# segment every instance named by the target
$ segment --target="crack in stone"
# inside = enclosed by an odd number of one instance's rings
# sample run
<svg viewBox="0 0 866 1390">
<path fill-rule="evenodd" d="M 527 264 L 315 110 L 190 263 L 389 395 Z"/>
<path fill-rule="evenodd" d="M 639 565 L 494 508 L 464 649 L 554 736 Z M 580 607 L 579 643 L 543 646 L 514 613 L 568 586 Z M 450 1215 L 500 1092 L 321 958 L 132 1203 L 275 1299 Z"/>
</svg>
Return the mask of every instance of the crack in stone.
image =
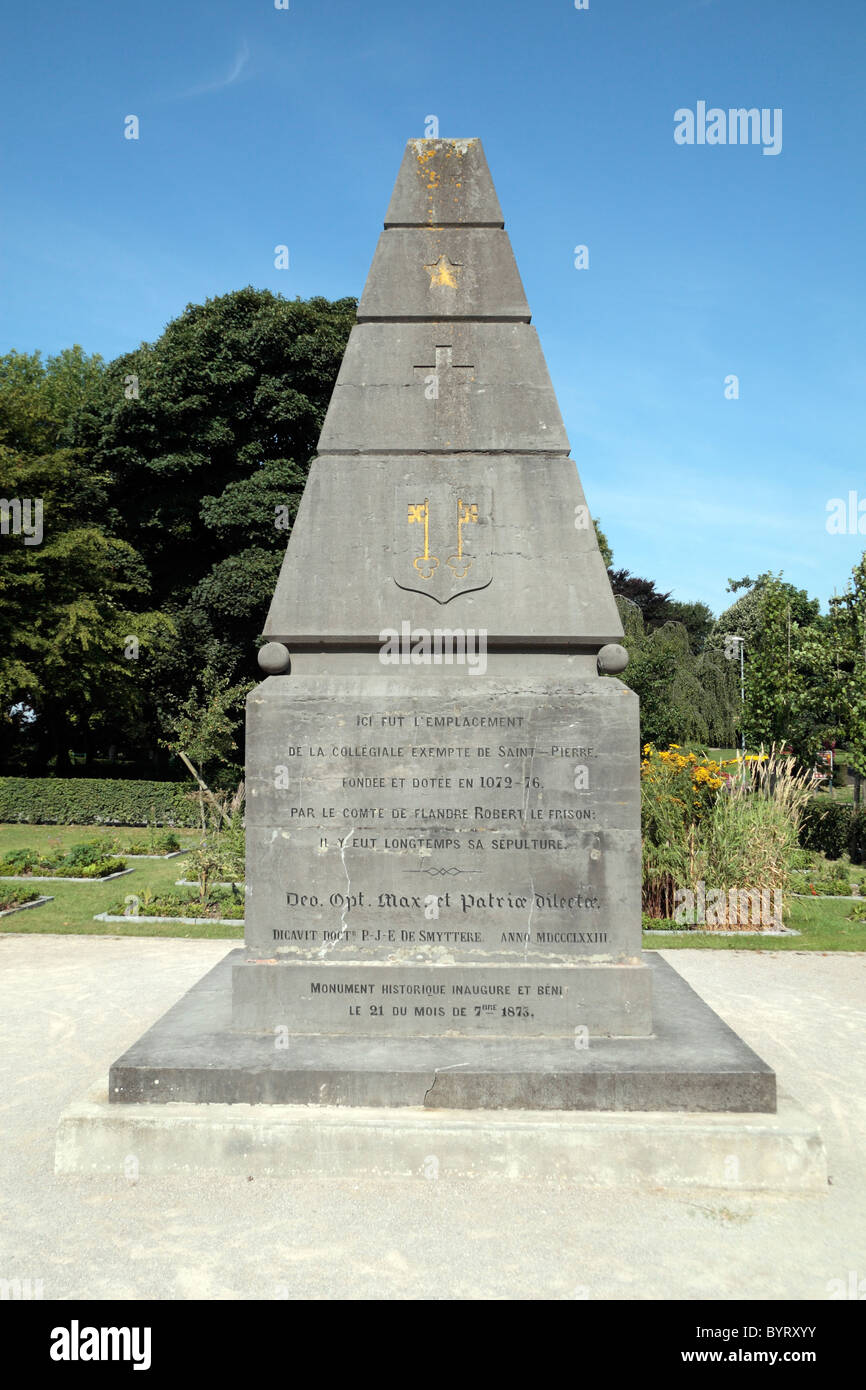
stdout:
<svg viewBox="0 0 866 1390">
<path fill-rule="evenodd" d="M 341 925 L 339 934 L 329 943 L 323 943 L 318 955 L 320 959 L 326 956 L 329 951 L 337 947 L 340 943 L 345 941 L 345 934 L 348 928 L 346 916 L 349 910 L 349 903 L 351 887 L 351 879 L 345 856 L 346 845 L 354 835 L 357 827 L 352 827 L 344 838 L 340 840 L 341 861 L 346 878 L 346 888 L 345 901 L 341 913 Z"/>
<path fill-rule="evenodd" d="M 434 1069 L 433 1081 L 424 1093 L 423 1105 L 427 1106 L 427 1100 L 434 1088 L 439 1075 L 444 1072 L 468 1067 L 471 1064 L 467 1062 L 461 1062 Z"/>
<path fill-rule="evenodd" d="M 528 964 L 528 955 L 531 938 L 531 926 L 535 903 L 534 880 L 531 870 L 529 874 L 530 882 L 530 904 L 524 940 L 524 964 Z M 529 770 L 526 780 L 525 792 L 523 804 L 523 821 L 526 825 L 526 815 L 531 787 L 532 769 L 537 749 L 537 735 L 533 737 L 532 751 L 529 762 Z"/>
</svg>

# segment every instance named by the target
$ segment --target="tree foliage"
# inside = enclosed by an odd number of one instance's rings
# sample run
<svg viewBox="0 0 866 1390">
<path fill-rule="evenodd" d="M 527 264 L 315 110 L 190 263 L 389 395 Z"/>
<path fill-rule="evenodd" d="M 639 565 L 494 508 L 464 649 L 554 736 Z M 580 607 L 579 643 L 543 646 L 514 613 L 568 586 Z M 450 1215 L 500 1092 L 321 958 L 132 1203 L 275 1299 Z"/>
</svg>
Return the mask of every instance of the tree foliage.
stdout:
<svg viewBox="0 0 866 1390">
<path fill-rule="evenodd" d="M 3 497 L 41 501 L 44 534 L 36 545 L 17 532 L 0 536 L 0 755 L 7 763 L 62 772 L 70 754 L 122 750 L 124 757 L 166 761 L 168 748 L 183 746 L 209 773 L 240 760 L 242 695 L 256 677 L 256 647 L 354 316 L 355 300 L 291 299 L 248 288 L 188 307 L 157 339 L 107 364 L 76 346 L 54 357 L 12 352 L 0 359 L 0 465 Z M 596 519 L 596 537 L 621 611 L 631 660 L 624 679 L 640 695 L 643 740 L 730 746 L 744 724 L 748 742 L 789 744 L 806 760 L 833 738 L 866 776 L 866 556 L 822 617 L 817 600 L 770 572 L 728 581 L 733 602 L 717 621 L 704 603 L 677 601 L 650 580 L 614 565 L 610 544 Z M 746 700 L 741 705 L 738 662 L 726 657 L 731 632 L 745 638 Z"/>
<path fill-rule="evenodd" d="M 217 672 L 228 688 L 254 678 L 256 647 L 352 322 L 356 301 L 299 300 L 249 288 L 188 307 L 156 340 L 107 364 L 75 348 L 43 363 L 38 355 L 12 353 L 0 360 L 0 457 L 4 496 L 43 499 L 45 535 L 41 545 L 25 546 L 21 536 L 3 536 L 0 554 L 0 695 L 6 756 L 62 769 L 69 752 L 116 744 L 129 756 L 159 757 L 165 730 L 184 700 L 209 701 L 204 672 Z M 231 715 L 235 739 L 243 716 L 235 705 Z"/>
<path fill-rule="evenodd" d="M 639 607 L 620 596 L 617 601 L 624 628 L 624 644 L 629 652 L 629 664 L 621 678 L 640 698 L 641 740 L 661 746 L 676 743 L 697 742 L 717 747 L 732 744 L 740 709 L 740 698 L 734 674 L 722 655 L 714 652 L 695 652 L 687 628 L 679 622 L 669 621 L 655 628 L 649 628 Z"/>
<path fill-rule="evenodd" d="M 5 498 L 29 502 L 31 518 L 41 517 L 39 538 L 34 528 L 31 545 L 23 532 L 5 534 L 0 549 L 0 700 L 3 709 L 2 738 L 7 751 L 27 739 L 36 743 L 41 759 L 54 758 L 58 770 L 67 765 L 70 743 L 86 748 L 90 737 L 136 721 L 142 710 L 144 698 L 140 656 L 128 639 L 135 634 L 139 648 L 152 649 L 170 637 L 170 621 L 150 605 L 148 573 L 132 543 L 112 533 L 108 496 L 110 480 L 80 443 L 80 419 L 98 391 L 103 368 L 100 358 L 87 358 L 78 347 L 42 362 L 39 354 L 10 353 L 0 360 L 0 470 Z"/>
</svg>

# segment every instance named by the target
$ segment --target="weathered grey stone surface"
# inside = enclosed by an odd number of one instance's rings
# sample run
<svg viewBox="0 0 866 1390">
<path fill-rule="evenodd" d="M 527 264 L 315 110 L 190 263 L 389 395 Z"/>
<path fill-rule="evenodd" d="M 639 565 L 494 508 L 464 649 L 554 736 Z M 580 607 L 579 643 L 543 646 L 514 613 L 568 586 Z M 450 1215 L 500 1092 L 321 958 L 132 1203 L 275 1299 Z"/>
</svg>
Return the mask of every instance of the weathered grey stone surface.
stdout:
<svg viewBox="0 0 866 1390">
<path fill-rule="evenodd" d="M 460 139 L 430 139 L 410 140 L 407 144 L 385 220 L 386 227 L 454 224 L 503 227 L 503 217 L 481 143 L 477 138 Z"/>
<path fill-rule="evenodd" d="M 520 956 L 535 950 L 536 932 L 585 925 L 602 944 L 580 951 L 613 960 L 634 957 L 640 948 L 638 776 L 633 747 L 637 734 L 637 699 L 622 683 L 575 679 L 565 684 L 525 679 L 501 682 L 450 666 L 413 668 L 407 662 L 354 681 L 336 676 L 275 679 L 254 693 L 247 758 L 248 838 L 252 853 L 247 910 L 247 939 L 259 950 L 274 949 L 274 930 L 294 922 L 278 899 L 297 894 L 303 926 L 341 934 L 350 928 L 343 900 L 351 900 L 352 926 L 383 926 L 379 896 L 431 894 L 445 888 L 485 895 L 507 891 L 514 904 L 497 906 L 491 924 L 469 914 L 485 955 L 498 950 L 504 930 L 517 936 Z M 561 897 L 571 888 L 591 906 L 536 907 L 531 887 Z M 441 926 L 466 928 L 466 913 L 444 901 L 434 915 Z"/>
<path fill-rule="evenodd" d="M 419 1107 L 368 1107 L 194 1103 L 109 1105 L 104 1082 L 64 1110 L 58 1129 L 55 1160 L 56 1174 L 118 1175 L 134 1153 L 144 1177 L 158 1177 L 161 1192 L 167 1175 L 199 1172 L 243 1178 L 318 1178 L 355 1184 L 364 1177 L 391 1184 L 395 1178 L 545 1181 L 546 1213 L 551 1191 L 612 1188 L 618 1192 L 617 1215 L 622 1218 L 622 1188 L 636 1188 L 642 1201 L 681 1191 L 719 1189 L 727 1203 L 742 1193 L 828 1194 L 827 1154 L 816 1119 L 787 1096 L 779 1096 L 778 1112 L 678 1112 L 426 1109 Z M 684 1265 L 688 1296 L 693 1296 L 694 1229 L 678 1241 L 669 1217 L 660 1224 Z M 592 1258 L 609 1243 L 597 1240 L 598 1221 L 588 1223 Z M 743 1287 L 728 1271 L 732 1297 L 743 1297 Z M 636 1222 L 647 1251 L 645 1209 Z M 393 1230 L 393 1211 L 388 1207 L 382 1230 Z M 670 1287 L 670 1259 L 665 1259 L 666 1290 Z M 470 1246 L 479 1243 L 471 1226 L 466 1239 Z M 412 1206 L 410 1224 L 418 1227 L 417 1206 Z M 694 1213 L 694 1204 L 679 1201 L 681 1210 Z M 732 1215 L 726 1206 L 718 1218 Z M 535 1230 L 528 1244 L 539 1241 Z"/>
<path fill-rule="evenodd" d="M 319 459 L 313 463 L 265 627 L 268 639 L 285 642 L 294 655 L 298 646 L 379 648 L 381 632 L 407 621 L 414 627 L 444 626 L 485 630 L 488 650 L 505 645 L 514 648 L 591 649 L 588 671 L 595 676 L 597 649 L 622 639 L 622 628 L 577 471 L 571 459 L 517 453 L 447 459 L 411 456 Z M 477 524 L 462 529 L 466 547 L 485 567 L 483 588 L 475 588 L 472 569 L 463 584 L 455 581 L 447 563 L 457 545 L 456 519 L 450 502 L 455 488 L 467 502 L 489 497 L 489 516 L 480 504 Z M 429 502 L 428 550 L 438 561 L 437 569 L 453 577 L 447 595 L 432 588 L 405 557 L 424 555 L 424 527 L 408 523 L 407 491 L 414 489 L 418 503 Z M 399 501 L 404 508 L 400 526 L 394 513 Z"/>
<path fill-rule="evenodd" d="M 240 1032 L 260 1032 L 273 1038 L 278 1028 L 296 1035 L 324 1035 L 338 1037 L 553 1038 L 646 1037 L 651 1028 L 651 982 L 647 968 L 639 962 L 620 964 L 522 964 L 465 962 L 407 965 L 386 958 L 375 962 L 350 957 L 329 962 L 307 962 L 280 957 L 267 961 L 246 960 L 235 968 L 233 980 L 233 1026 Z"/>
<path fill-rule="evenodd" d="M 568 454 L 569 444 L 535 328 L 528 323 L 443 320 L 439 322 L 368 322 L 353 327 L 319 440 L 318 455 L 364 453 L 459 453 L 464 451 Z"/>
<path fill-rule="evenodd" d="M 390 229 L 382 232 L 358 310 L 359 324 L 378 319 L 397 321 L 411 319 L 442 321 L 450 319 L 507 320 L 529 323 L 530 312 L 507 233 L 503 229 L 452 227 Z"/>
<path fill-rule="evenodd" d="M 772 1112 L 776 1104 L 775 1075 L 656 952 L 646 956 L 655 984 L 656 1028 L 652 1038 L 592 1040 L 586 1048 L 567 1038 L 533 1039 L 367 1037 L 363 1042 L 344 1036 L 265 1035 L 232 1031 L 232 967 L 243 968 L 244 951 L 231 953 L 110 1068 L 109 1095 L 112 1102 L 183 1102 L 463 1108 Z"/>
<path fill-rule="evenodd" d="M 278 642 L 268 642 L 258 651 L 258 663 L 261 669 L 267 674 L 284 674 L 290 667 L 291 663 L 290 654 L 285 646 Z"/>
<path fill-rule="evenodd" d="M 579 1024 L 600 1036 L 651 1033 L 650 981 L 640 958 L 640 831 L 638 809 L 637 700 L 621 683 L 577 679 L 559 685 L 526 678 L 506 683 L 445 668 L 402 668 L 392 676 L 367 675 L 361 680 L 296 676 L 261 687 L 252 698 L 247 750 L 247 944 L 261 956 L 310 963 L 301 984 L 295 972 L 255 968 L 262 1006 L 257 1009 L 248 977 L 238 1018 L 246 1027 L 266 1028 L 291 1020 L 298 1032 L 570 1035 Z M 520 984 L 517 972 L 544 965 L 543 981 Z"/>
</svg>

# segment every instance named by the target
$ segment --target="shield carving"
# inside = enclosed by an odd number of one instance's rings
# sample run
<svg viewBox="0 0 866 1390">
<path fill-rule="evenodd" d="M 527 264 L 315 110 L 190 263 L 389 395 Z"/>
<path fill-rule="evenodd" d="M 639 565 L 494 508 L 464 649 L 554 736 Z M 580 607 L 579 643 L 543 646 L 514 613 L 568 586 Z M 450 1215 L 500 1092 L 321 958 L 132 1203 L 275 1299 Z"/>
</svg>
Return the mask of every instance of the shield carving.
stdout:
<svg viewBox="0 0 866 1390">
<path fill-rule="evenodd" d="M 402 485 L 395 490 L 395 523 L 394 578 L 399 587 L 426 594 L 443 605 L 459 594 L 486 587 L 492 580 L 492 490 L 485 486 L 444 482 L 428 482 L 414 486 Z"/>
</svg>

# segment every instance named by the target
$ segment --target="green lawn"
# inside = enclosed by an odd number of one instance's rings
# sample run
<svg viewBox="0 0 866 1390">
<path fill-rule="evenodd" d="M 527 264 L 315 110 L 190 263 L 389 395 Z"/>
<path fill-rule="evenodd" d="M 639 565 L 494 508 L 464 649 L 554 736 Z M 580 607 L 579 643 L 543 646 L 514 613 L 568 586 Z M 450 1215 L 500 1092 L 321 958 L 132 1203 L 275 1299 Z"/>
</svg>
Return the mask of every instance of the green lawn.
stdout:
<svg viewBox="0 0 866 1390">
<path fill-rule="evenodd" d="M 837 787 L 832 787 L 816 793 L 816 797 L 831 802 L 853 805 L 853 782 L 849 784 Z"/>
<path fill-rule="evenodd" d="M 122 844 L 129 844 L 147 838 L 148 832 L 146 827 L 103 826 L 67 826 L 35 825 L 12 823 L 0 823 L 0 857 L 11 851 L 31 847 L 47 852 L 57 850 L 64 853 L 77 843 L 103 838 L 116 839 Z M 197 843 L 199 836 L 197 831 L 181 828 L 173 831 L 184 847 L 191 847 Z"/>
<path fill-rule="evenodd" d="M 151 923 L 132 920 L 123 923 L 94 921 L 93 917 L 131 894 L 140 894 L 145 886 L 153 891 L 174 889 L 175 880 L 184 876 L 184 857 L 163 860 L 131 859 L 127 861 L 132 873 L 104 882 L 83 883 L 59 882 L 32 885 L 55 898 L 50 903 L 0 919 L 0 931 L 8 933 L 36 934 L 40 933 L 234 939 L 243 937 L 243 926 L 214 924 L 194 926 L 179 922 Z M 115 835 L 129 843 L 147 833 L 135 827 L 43 826 L 0 824 L 0 856 L 12 850 L 31 847 L 47 852 L 57 850 L 64 852 L 80 841 Z M 184 846 L 195 845 L 197 833 L 182 829 L 176 832 Z"/>
<path fill-rule="evenodd" d="M 717 761 L 722 761 L 731 759 L 735 759 L 738 755 L 738 750 L 734 748 L 716 748 L 694 743 L 686 743 L 681 746 L 683 751 L 688 752 L 694 752 L 699 755 L 703 754 Z"/>
<path fill-rule="evenodd" d="M 800 932 L 799 936 L 786 937 L 742 934 L 725 935 L 712 931 L 679 931 L 668 936 L 646 930 L 643 934 L 644 947 L 648 949 L 672 949 L 697 948 L 772 951 L 866 951 L 866 921 L 854 922 L 845 920 L 855 906 L 853 902 L 834 899 L 794 900 L 784 923 Z"/>
</svg>

